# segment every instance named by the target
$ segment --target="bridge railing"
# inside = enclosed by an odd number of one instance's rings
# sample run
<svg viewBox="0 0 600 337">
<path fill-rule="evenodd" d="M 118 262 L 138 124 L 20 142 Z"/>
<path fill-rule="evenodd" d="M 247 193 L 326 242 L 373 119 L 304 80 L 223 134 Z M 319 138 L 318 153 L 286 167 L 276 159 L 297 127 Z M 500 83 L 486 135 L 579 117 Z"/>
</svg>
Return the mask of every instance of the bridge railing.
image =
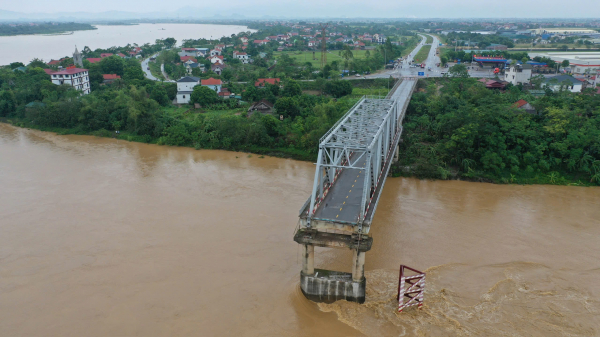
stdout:
<svg viewBox="0 0 600 337">
<path fill-rule="evenodd" d="M 348 115 L 352 113 L 357 106 L 366 98 L 366 96 L 362 96 L 348 111 L 348 112 L 341 117 L 324 135 L 320 138 L 319 143 L 322 143 L 324 139 L 332 133 L 336 128 Z"/>
</svg>

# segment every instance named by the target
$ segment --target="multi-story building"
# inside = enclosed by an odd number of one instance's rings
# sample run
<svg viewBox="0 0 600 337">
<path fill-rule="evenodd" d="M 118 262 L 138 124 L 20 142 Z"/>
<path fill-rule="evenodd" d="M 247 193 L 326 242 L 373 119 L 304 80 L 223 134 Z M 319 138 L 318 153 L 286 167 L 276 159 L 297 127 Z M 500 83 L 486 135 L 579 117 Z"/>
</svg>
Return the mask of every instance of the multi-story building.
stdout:
<svg viewBox="0 0 600 337">
<path fill-rule="evenodd" d="M 243 52 L 234 51 L 233 53 L 233 57 L 239 59 L 242 63 L 246 64 L 249 63 L 249 56 L 247 53 Z"/>
<path fill-rule="evenodd" d="M 220 94 L 222 85 L 222 81 L 219 79 L 210 78 L 206 80 L 203 80 L 197 77 L 188 76 L 182 78 L 177 81 L 177 104 L 186 104 L 190 102 L 190 97 L 193 92 L 194 88 L 198 85 L 206 86 Z"/>
<path fill-rule="evenodd" d="M 66 84 L 72 86 L 76 89 L 82 91 L 83 94 L 89 94 L 91 90 L 90 85 L 88 70 L 84 69 L 76 68 L 74 66 L 66 69 L 55 72 L 50 73 L 51 79 L 53 84 L 60 85 Z"/>
<path fill-rule="evenodd" d="M 532 66 L 528 64 L 520 65 L 512 66 L 507 68 L 505 74 L 505 81 L 512 83 L 513 85 L 522 84 L 529 84 L 532 74 Z"/>
</svg>

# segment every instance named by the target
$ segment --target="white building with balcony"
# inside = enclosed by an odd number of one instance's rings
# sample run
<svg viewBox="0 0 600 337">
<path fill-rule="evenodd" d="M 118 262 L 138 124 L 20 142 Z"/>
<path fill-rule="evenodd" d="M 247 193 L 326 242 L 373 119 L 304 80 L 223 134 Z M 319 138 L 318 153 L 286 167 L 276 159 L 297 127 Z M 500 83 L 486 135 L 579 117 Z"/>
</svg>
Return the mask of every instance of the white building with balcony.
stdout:
<svg viewBox="0 0 600 337">
<path fill-rule="evenodd" d="M 528 64 L 519 65 L 511 66 L 506 69 L 505 76 L 505 81 L 512 83 L 513 85 L 524 84 L 529 84 L 532 74 L 532 66 Z"/>
<path fill-rule="evenodd" d="M 61 85 L 66 84 L 71 86 L 78 90 L 82 91 L 83 94 L 89 94 L 91 90 L 88 71 L 87 69 L 73 68 L 68 68 L 50 74 L 52 82 L 57 85 Z"/>
</svg>

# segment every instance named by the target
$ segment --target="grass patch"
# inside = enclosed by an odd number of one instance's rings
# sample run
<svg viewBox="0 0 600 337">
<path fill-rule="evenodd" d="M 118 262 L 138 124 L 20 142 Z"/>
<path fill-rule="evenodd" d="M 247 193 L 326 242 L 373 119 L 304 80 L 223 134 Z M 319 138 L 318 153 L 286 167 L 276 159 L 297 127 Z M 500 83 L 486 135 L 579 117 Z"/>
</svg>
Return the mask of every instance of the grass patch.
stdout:
<svg viewBox="0 0 600 337">
<path fill-rule="evenodd" d="M 165 80 L 165 79 L 161 72 L 160 68 L 160 64 L 159 64 L 155 62 L 150 62 L 148 63 L 150 70 L 151 74 L 155 77 L 161 80 Z"/>
<path fill-rule="evenodd" d="M 433 37 L 429 35 L 426 35 L 426 43 L 429 44 L 433 43 Z"/>
<path fill-rule="evenodd" d="M 313 51 L 279 52 L 275 52 L 273 53 L 276 58 L 283 54 L 286 54 L 295 61 L 296 64 L 304 64 L 309 61 L 312 65 L 312 66 L 317 68 L 320 67 L 320 62 L 321 54 L 320 50 L 315 50 L 313 59 Z M 327 52 L 327 64 L 330 64 L 334 61 L 338 61 L 338 64 L 343 65 L 346 60 L 339 55 L 339 52 L 341 51 L 333 50 Z M 352 50 L 353 55 L 355 59 L 366 59 L 365 52 L 366 54 L 366 50 Z M 371 55 L 372 53 L 375 51 L 371 51 Z"/>
<path fill-rule="evenodd" d="M 425 60 L 426 60 L 428 56 L 431 49 L 431 45 L 426 45 L 422 47 L 416 55 L 415 54 L 414 61 L 417 63 L 421 63 Z"/>
</svg>

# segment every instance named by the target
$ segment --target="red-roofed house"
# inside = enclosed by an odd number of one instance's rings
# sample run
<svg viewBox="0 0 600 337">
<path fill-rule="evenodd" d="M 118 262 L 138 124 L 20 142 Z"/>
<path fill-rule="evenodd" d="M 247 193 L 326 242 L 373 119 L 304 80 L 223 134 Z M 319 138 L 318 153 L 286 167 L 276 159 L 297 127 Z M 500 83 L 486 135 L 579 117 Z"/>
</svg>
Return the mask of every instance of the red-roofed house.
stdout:
<svg viewBox="0 0 600 337">
<path fill-rule="evenodd" d="M 224 99 L 229 99 L 231 94 L 231 93 L 228 89 L 224 88 L 223 88 L 221 92 L 218 93 L 218 96 Z"/>
<path fill-rule="evenodd" d="M 109 57 L 115 55 L 112 53 L 101 53 L 101 58 Z"/>
<path fill-rule="evenodd" d="M 212 63 L 221 62 L 219 63 L 224 63 L 224 57 L 221 55 L 217 55 L 213 56 L 209 58 L 211 62 Z"/>
<path fill-rule="evenodd" d="M 241 37 L 240 39 L 242 43 L 246 43 L 250 40 L 248 38 L 244 36 L 245 37 Z"/>
<path fill-rule="evenodd" d="M 44 69 L 45 72 L 49 75 L 53 74 L 55 71 L 51 69 Z"/>
<path fill-rule="evenodd" d="M 87 58 L 86 60 L 90 62 L 91 63 L 96 63 L 101 61 L 103 59 L 101 58 Z"/>
<path fill-rule="evenodd" d="M 267 83 L 273 85 L 279 85 L 281 81 L 280 80 L 279 78 L 259 78 L 255 83 L 255 87 L 265 87 L 265 86 Z"/>
<path fill-rule="evenodd" d="M 535 114 L 536 112 L 535 108 L 529 103 L 526 101 L 522 99 L 520 99 L 520 100 L 513 104 L 512 107 L 519 109 L 526 110 L 524 111 L 531 114 Z"/>
<path fill-rule="evenodd" d="M 364 43 L 360 41 L 358 41 L 354 42 L 355 49 L 356 48 L 363 48 L 365 47 L 365 43 Z"/>
<path fill-rule="evenodd" d="M 218 93 L 222 92 L 221 91 L 222 81 L 219 79 L 215 79 L 211 77 L 211 78 L 205 80 L 201 80 L 201 85 L 204 86 L 208 87 Z"/>
<path fill-rule="evenodd" d="M 60 60 L 52 60 L 46 64 L 50 65 L 58 65 L 60 64 Z"/>
<path fill-rule="evenodd" d="M 85 94 L 89 94 L 91 90 L 90 87 L 88 71 L 87 69 L 83 69 L 72 67 L 68 67 L 67 69 L 55 72 L 50 75 L 52 82 L 57 85 L 61 85 L 65 84 L 73 86 L 75 89 L 80 90 Z"/>
<path fill-rule="evenodd" d="M 186 63 L 189 62 L 193 63 L 197 63 L 197 59 L 190 56 L 184 56 L 180 58 L 182 63 Z"/>
<path fill-rule="evenodd" d="M 269 42 L 268 40 L 254 40 L 254 42 L 253 40 L 254 44 L 256 44 L 260 46 L 261 45 L 263 45 Z"/>
<path fill-rule="evenodd" d="M 122 78 L 118 75 L 114 74 L 103 74 L 103 83 L 111 83 L 117 79 L 118 79 Z"/>
<path fill-rule="evenodd" d="M 503 83 L 499 81 L 493 80 L 487 80 L 485 83 L 486 88 L 493 89 L 504 89 L 506 85 Z"/>
<path fill-rule="evenodd" d="M 118 53 L 117 55 L 123 58 L 124 58 L 126 57 L 127 56 L 121 53 Z"/>
</svg>

